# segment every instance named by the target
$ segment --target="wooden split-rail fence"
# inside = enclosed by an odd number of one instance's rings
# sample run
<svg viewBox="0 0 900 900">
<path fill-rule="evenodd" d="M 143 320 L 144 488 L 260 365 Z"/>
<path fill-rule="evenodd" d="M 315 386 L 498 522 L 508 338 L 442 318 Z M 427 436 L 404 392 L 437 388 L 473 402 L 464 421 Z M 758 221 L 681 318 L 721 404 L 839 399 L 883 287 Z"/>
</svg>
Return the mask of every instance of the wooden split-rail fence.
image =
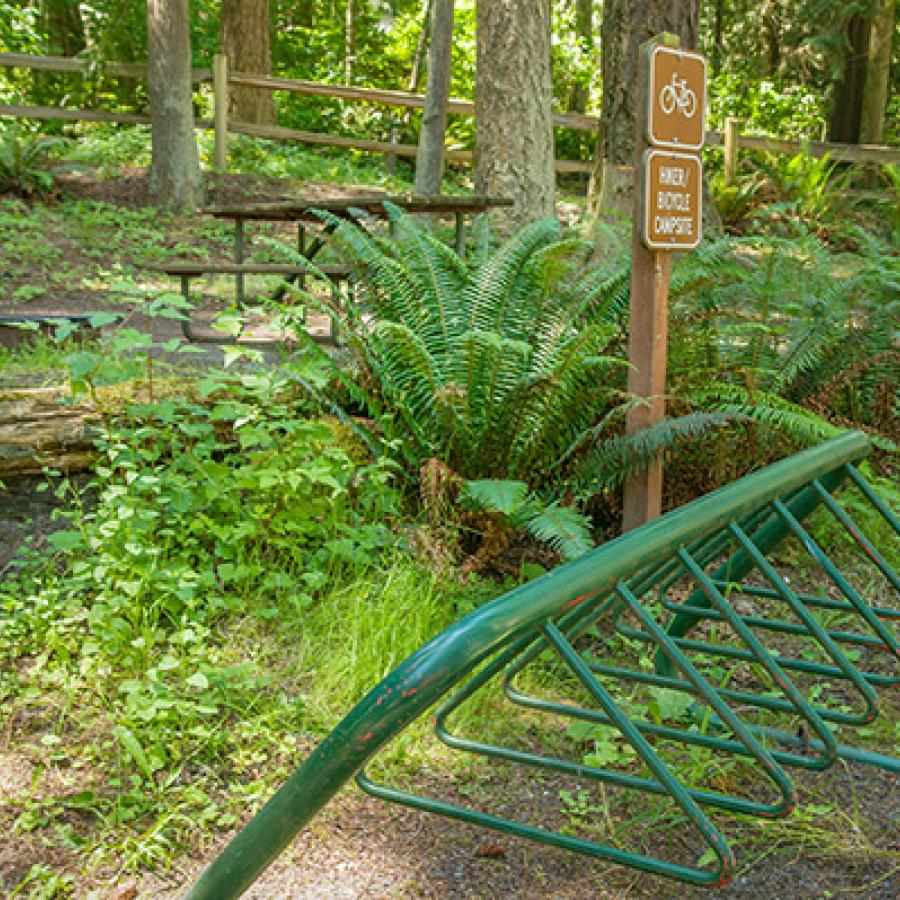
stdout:
<svg viewBox="0 0 900 900">
<path fill-rule="evenodd" d="M 291 141 L 385 155 L 389 168 L 397 157 L 416 157 L 417 145 L 300 130 L 274 125 L 259 125 L 234 120 L 229 117 L 227 95 L 229 85 L 397 107 L 409 110 L 424 108 L 424 95 L 404 91 L 322 83 L 298 79 L 229 72 L 225 55 L 215 55 L 212 67 L 192 69 L 194 83 L 212 83 L 214 102 L 214 118 L 194 120 L 197 128 L 215 130 L 214 166 L 222 172 L 228 168 L 228 134 L 242 134 L 258 138 Z M 731 181 L 736 176 L 739 150 L 744 149 L 794 155 L 804 150 L 816 158 L 829 154 L 832 160 L 866 164 L 900 164 L 900 148 L 880 145 L 857 145 L 818 141 L 786 140 L 768 136 L 741 134 L 739 119 L 727 119 L 725 132 L 711 131 L 706 132 L 706 146 L 724 148 L 726 177 Z M 0 104 L 0 116 L 92 122 L 110 122 L 127 125 L 151 123 L 149 116 L 108 110 L 22 105 Z M 0 66 L 33 70 L 90 75 L 95 68 L 89 60 L 55 56 L 0 52 Z M 603 121 L 600 117 L 574 112 L 554 113 L 554 126 L 597 134 L 598 148 L 602 148 Z M 147 78 L 146 64 L 110 61 L 102 64 L 101 71 L 109 76 L 139 79 Z M 555 165 L 558 174 L 592 174 L 598 165 L 596 160 L 557 159 Z M 471 100 L 451 98 L 446 109 L 453 115 L 474 116 L 475 105 Z M 446 152 L 446 162 L 456 165 L 472 164 L 473 151 L 449 147 Z"/>
</svg>

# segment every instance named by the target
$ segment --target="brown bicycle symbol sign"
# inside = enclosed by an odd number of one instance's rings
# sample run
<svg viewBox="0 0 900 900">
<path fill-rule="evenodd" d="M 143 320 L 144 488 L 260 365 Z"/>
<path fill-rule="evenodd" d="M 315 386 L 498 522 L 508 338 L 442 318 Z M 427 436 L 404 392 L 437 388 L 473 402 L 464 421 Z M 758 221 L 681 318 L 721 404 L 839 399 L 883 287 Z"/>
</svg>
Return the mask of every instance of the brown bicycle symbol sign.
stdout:
<svg viewBox="0 0 900 900">
<path fill-rule="evenodd" d="M 663 86 L 658 101 L 661 109 L 667 115 L 671 115 L 677 107 L 686 118 L 693 118 L 698 108 L 697 94 L 687 86 L 686 79 L 678 80 L 677 75 L 673 74 L 672 82 Z"/>
<path fill-rule="evenodd" d="M 703 146 L 706 90 L 706 60 L 698 54 L 673 49 L 660 45 L 653 47 L 649 69 L 647 139 L 652 146 L 684 150 L 699 150 Z"/>
</svg>

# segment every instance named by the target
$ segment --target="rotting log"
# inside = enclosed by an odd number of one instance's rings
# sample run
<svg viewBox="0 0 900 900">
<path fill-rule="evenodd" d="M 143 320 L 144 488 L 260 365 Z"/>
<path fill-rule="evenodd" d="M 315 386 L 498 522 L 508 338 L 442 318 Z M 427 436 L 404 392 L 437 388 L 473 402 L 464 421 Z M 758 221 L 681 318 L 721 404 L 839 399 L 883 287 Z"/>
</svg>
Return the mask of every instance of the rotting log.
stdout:
<svg viewBox="0 0 900 900">
<path fill-rule="evenodd" d="M 46 468 L 72 472 L 88 469 L 97 456 L 93 442 L 97 434 L 101 413 L 96 404 L 88 399 L 72 401 L 70 389 L 64 385 L 41 388 L 0 388 L 0 478 L 41 473 Z"/>
</svg>

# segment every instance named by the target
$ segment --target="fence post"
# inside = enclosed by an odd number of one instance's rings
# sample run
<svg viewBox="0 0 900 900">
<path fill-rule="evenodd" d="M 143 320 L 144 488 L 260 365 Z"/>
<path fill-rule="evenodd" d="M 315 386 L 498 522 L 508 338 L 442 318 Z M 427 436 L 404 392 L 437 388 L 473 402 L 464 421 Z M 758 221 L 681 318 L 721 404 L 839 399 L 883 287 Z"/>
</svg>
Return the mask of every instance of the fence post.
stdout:
<svg viewBox="0 0 900 900">
<path fill-rule="evenodd" d="M 391 175 L 395 174 L 397 163 L 397 153 L 387 152 L 384 157 L 386 170 Z M 399 143 L 399 133 L 400 123 L 396 120 L 392 120 L 390 126 L 390 143 L 393 145 Z"/>
<path fill-rule="evenodd" d="M 228 68 L 227 57 L 223 54 L 215 54 L 213 61 L 214 126 L 215 141 L 214 162 L 215 169 L 222 174 L 227 171 L 228 159 L 227 149 L 228 139 Z"/>
<path fill-rule="evenodd" d="M 736 178 L 740 135 L 739 131 L 740 120 L 734 117 L 727 117 L 726 122 L 724 144 L 725 161 L 724 166 L 726 184 L 733 184 Z"/>
</svg>

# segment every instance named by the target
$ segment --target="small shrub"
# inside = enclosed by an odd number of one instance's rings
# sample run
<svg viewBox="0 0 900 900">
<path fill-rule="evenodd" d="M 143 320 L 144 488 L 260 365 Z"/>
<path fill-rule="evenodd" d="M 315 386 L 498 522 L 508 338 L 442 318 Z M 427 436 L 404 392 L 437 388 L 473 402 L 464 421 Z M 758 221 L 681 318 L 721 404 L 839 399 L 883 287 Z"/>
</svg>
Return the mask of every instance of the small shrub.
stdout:
<svg viewBox="0 0 900 900">
<path fill-rule="evenodd" d="M 0 131 L 0 192 L 11 192 L 27 197 L 51 193 L 54 188 L 58 175 L 73 169 L 73 164 L 61 162 L 60 158 L 68 147 L 68 141 L 64 138 L 28 133 L 14 125 Z"/>
</svg>

